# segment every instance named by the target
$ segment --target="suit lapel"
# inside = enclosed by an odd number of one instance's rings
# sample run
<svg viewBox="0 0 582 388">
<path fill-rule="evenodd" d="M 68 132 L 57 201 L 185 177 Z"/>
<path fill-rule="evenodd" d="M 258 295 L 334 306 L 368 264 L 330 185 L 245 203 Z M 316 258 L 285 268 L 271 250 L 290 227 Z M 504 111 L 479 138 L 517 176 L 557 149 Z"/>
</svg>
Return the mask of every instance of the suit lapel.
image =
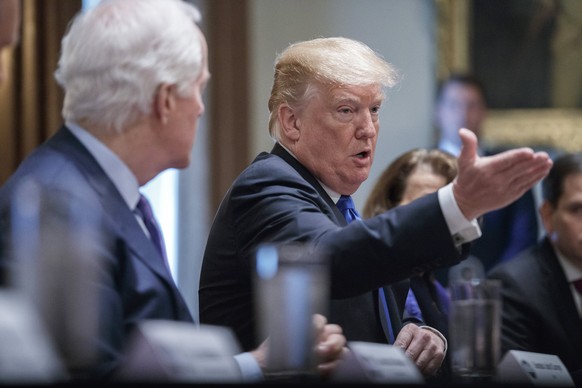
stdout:
<svg viewBox="0 0 582 388">
<path fill-rule="evenodd" d="M 347 225 L 346 220 L 330 197 L 315 177 L 277 142 L 270 153 L 280 157 L 292 167 L 311 185 L 312 185 L 329 207 L 335 218 L 335 222 L 340 225 L 343 226 Z"/>
<path fill-rule="evenodd" d="M 563 323 L 565 332 L 569 333 L 573 336 L 572 340 L 576 343 L 582 343 L 582 321 L 579 315 L 571 292 L 570 287 L 562 268 L 549 241 L 545 238 L 542 248 L 542 254 L 536 256 L 544 276 L 542 287 L 547 290 L 554 289 L 557 291 L 550 293 L 551 303 L 555 306 L 558 317 L 556 318 Z"/>
<path fill-rule="evenodd" d="M 167 267 L 154 245 L 145 234 L 138 223 L 133 212 L 129 208 L 117 189 L 91 154 L 69 130 L 64 127 L 53 138 L 52 146 L 67 154 L 76 161 L 85 175 L 87 180 L 98 195 L 103 211 L 106 222 L 114 227 L 118 232 L 120 237 L 134 254 L 140 260 L 162 279 L 173 291 L 180 304 L 179 309 L 188 311 L 181 295 L 175 284 Z"/>
</svg>

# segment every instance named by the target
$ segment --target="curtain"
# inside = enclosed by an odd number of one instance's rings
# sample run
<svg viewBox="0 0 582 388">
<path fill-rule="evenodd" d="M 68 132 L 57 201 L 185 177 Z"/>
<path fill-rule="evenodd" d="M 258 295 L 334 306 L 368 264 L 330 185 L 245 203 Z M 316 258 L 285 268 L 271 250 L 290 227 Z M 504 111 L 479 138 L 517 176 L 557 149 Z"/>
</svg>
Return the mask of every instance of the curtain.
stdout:
<svg viewBox="0 0 582 388">
<path fill-rule="evenodd" d="M 4 62 L 6 66 L 7 76 L 5 82 L 0 87 L 0 185 L 4 183 L 23 159 L 37 146 L 58 129 L 61 123 L 61 110 L 63 95 L 53 76 L 58 60 L 61 39 L 66 30 L 68 23 L 81 8 L 81 0 L 22 0 L 21 6 L 22 17 L 20 41 L 17 46 L 4 52 Z"/>
</svg>

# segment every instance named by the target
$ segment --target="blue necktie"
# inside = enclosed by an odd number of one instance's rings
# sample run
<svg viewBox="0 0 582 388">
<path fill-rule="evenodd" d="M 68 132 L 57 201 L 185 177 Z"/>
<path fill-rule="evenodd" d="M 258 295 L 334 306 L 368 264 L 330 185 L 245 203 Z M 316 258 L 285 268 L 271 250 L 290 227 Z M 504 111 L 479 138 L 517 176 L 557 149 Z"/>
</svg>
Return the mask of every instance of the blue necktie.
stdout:
<svg viewBox="0 0 582 388">
<path fill-rule="evenodd" d="M 342 195 L 336 205 L 348 223 L 349 223 L 355 220 L 360 220 L 361 218 L 356 209 L 355 210 L 355 205 L 351 197 L 352 196 L 348 196 Z M 380 308 L 384 312 L 384 316 L 386 321 L 386 327 L 388 334 L 388 339 L 390 344 L 394 343 L 395 338 L 391 323 L 387 300 L 383 288 L 379 288 L 378 292 Z"/>
<path fill-rule="evenodd" d="M 355 205 L 351 197 L 352 196 L 348 196 L 342 195 L 338 201 L 336 205 L 348 223 L 352 222 L 352 221 L 361 219 L 361 218 L 355 208 Z"/>
<path fill-rule="evenodd" d="M 138 203 L 136 207 L 136 211 L 143 221 L 150 235 L 150 239 L 154 244 L 157 249 L 164 260 L 165 265 L 168 267 L 168 263 L 167 258 L 163 237 L 161 231 L 155 218 L 151 207 L 146 197 L 140 194 L 140 198 Z"/>
</svg>

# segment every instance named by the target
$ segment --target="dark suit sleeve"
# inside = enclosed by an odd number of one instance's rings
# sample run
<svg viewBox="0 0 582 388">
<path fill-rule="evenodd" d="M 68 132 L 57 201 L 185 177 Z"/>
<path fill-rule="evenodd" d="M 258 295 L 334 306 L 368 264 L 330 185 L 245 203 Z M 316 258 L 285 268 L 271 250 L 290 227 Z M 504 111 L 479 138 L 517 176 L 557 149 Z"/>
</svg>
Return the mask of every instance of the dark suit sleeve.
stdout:
<svg viewBox="0 0 582 388">
<path fill-rule="evenodd" d="M 206 247 L 201 272 L 199 295 L 201 323 L 225 325 L 234 329 L 244 349 L 251 349 L 261 341 L 255 335 L 255 312 L 253 287 L 254 255 L 257 247 L 262 243 L 310 242 L 328 253 L 331 263 L 331 299 L 352 298 L 436 267 L 450 265 L 460 261 L 467 253 L 467 246 L 460 252 L 455 246 L 441 211 L 436 193 L 376 217 L 347 225 L 329 198 L 316 181 L 311 183 L 286 161 L 272 154 L 264 154 L 256 159 L 235 181 L 223 200 L 212 225 Z"/>
<path fill-rule="evenodd" d="M 236 215 L 231 220 L 233 227 L 233 237 L 239 247 L 243 257 L 250 258 L 256 245 L 261 242 L 310 241 L 326 250 L 331 258 L 331 284 L 332 296 L 336 298 L 350 297 L 437 267 L 458 262 L 462 256 L 455 246 L 441 211 L 436 193 L 373 218 L 341 227 L 334 220 L 333 211 L 313 187 L 299 176 L 275 170 L 275 166 L 270 166 L 272 172 L 251 171 L 246 178 L 235 185 L 230 195 L 230 215 Z M 275 177 L 267 180 L 265 176 Z"/>
</svg>

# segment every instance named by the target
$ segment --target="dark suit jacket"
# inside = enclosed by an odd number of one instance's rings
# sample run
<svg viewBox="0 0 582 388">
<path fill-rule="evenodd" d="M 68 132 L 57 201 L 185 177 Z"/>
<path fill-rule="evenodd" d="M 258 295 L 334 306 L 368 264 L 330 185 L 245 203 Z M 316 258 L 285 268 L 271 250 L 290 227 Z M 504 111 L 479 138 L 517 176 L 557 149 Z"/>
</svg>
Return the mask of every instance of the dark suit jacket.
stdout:
<svg viewBox="0 0 582 388">
<path fill-rule="evenodd" d="M 0 190 L 0 204 L 4 207 L 8 205 L 17 186 L 25 177 L 30 176 L 43 185 L 49 192 L 54 189 L 63 190 L 90 206 L 103 217 L 100 227 L 105 243 L 100 252 L 105 265 L 100 284 L 101 291 L 100 335 L 95 342 L 102 354 L 96 373 L 106 375 L 112 372 L 120 363 L 126 336 L 136 322 L 146 319 L 164 319 L 192 321 L 191 316 L 161 257 L 153 244 L 144 233 L 118 191 L 93 157 L 65 126 L 54 136 L 30 155 Z"/>
<path fill-rule="evenodd" d="M 537 211 L 532 190 L 529 190 L 517 200 L 503 208 L 484 214 L 482 221 L 482 236 L 473 245 L 470 253 L 480 259 L 486 272 L 496 265 L 512 258 L 524 250 L 536 244 L 538 237 L 538 230 Z"/>
<path fill-rule="evenodd" d="M 347 225 L 345 220 L 329 196 L 313 176 L 278 144 L 271 153 L 262 153 L 234 182 L 220 206 L 211 229 L 202 266 L 199 294 L 201 322 L 228 326 L 234 329 L 244 349 L 251 349 L 262 340 L 256 337 L 252 278 L 253 270 L 253 252 L 259 243 L 270 242 L 309 241 L 328 250 L 331 258 L 331 299 L 342 300 L 349 306 L 340 313 L 332 306 L 330 321 L 343 323 L 349 341 L 357 338 L 358 333 L 368 332 L 365 336 L 377 336 L 379 323 L 374 322 L 366 328 L 366 323 L 352 313 L 350 299 L 359 296 L 374 298 L 369 292 L 384 285 L 396 282 L 438 266 L 451 265 L 461 260 L 469 252 L 466 244 L 461 253 L 455 246 L 441 211 L 436 194 L 429 195 L 409 205 L 399 207 L 376 217 Z M 376 301 L 368 300 L 365 305 L 375 308 Z"/>
<path fill-rule="evenodd" d="M 534 247 L 524 252 L 514 259 L 496 267 L 488 274 L 489 278 L 502 280 L 502 353 L 511 350 L 520 350 L 558 355 L 567 368 L 572 371 L 582 369 L 582 358 L 580 354 L 582 347 L 582 321 L 578 313 L 564 273 L 547 237 Z"/>
</svg>

